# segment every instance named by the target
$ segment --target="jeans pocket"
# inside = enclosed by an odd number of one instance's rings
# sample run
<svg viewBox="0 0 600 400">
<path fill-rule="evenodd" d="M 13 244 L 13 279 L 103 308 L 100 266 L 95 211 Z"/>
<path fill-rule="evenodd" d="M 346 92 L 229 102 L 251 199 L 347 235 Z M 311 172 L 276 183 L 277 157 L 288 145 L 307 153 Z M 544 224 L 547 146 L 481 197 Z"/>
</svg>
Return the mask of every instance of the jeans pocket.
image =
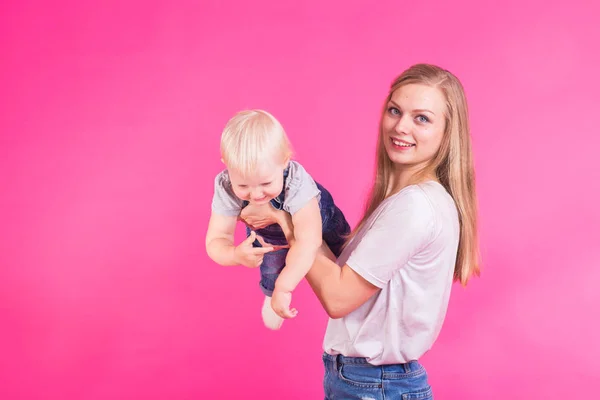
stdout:
<svg viewBox="0 0 600 400">
<path fill-rule="evenodd" d="M 363 388 L 376 388 L 378 389 L 382 387 L 381 373 L 377 367 L 361 365 L 345 364 L 341 364 L 338 369 L 339 378 L 343 381 L 351 385 Z"/>
<path fill-rule="evenodd" d="M 431 400 L 433 399 L 433 395 L 432 390 L 430 386 L 426 388 L 402 394 L 402 400 L 413 400 L 417 399 L 420 400 Z"/>
</svg>

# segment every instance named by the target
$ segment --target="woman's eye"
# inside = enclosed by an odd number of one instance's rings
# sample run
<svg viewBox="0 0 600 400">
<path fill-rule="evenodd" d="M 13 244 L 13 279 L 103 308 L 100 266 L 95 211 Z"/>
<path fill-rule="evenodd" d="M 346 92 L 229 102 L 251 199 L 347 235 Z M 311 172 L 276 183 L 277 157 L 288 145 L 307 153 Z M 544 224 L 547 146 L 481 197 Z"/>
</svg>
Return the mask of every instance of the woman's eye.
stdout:
<svg viewBox="0 0 600 400">
<path fill-rule="evenodd" d="M 390 107 L 389 106 L 388 111 L 391 115 L 400 115 L 400 111 L 395 107 Z"/>
<path fill-rule="evenodd" d="M 426 123 L 430 121 L 429 120 L 426 116 L 422 115 L 421 115 L 417 116 L 417 118 L 418 122 L 422 123 Z"/>
</svg>

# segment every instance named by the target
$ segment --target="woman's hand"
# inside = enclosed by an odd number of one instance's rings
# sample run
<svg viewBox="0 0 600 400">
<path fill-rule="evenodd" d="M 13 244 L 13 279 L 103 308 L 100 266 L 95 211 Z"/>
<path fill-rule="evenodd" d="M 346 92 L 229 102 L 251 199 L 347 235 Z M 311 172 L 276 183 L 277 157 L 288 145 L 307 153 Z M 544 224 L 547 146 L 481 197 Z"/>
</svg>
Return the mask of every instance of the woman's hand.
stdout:
<svg viewBox="0 0 600 400">
<path fill-rule="evenodd" d="M 286 213 L 283 211 L 277 210 L 269 203 L 257 205 L 250 204 L 241 210 L 240 219 L 244 221 L 251 229 L 260 229 L 279 222 L 282 218 L 281 213 Z"/>
</svg>

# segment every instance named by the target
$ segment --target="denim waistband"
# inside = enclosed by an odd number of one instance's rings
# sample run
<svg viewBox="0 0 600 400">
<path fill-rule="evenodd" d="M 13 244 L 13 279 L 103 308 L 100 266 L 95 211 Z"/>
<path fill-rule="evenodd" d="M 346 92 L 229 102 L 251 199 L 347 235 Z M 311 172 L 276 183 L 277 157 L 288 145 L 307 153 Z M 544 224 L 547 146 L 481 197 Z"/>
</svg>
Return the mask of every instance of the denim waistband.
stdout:
<svg viewBox="0 0 600 400">
<path fill-rule="evenodd" d="M 324 352 L 323 354 L 323 358 L 339 365 L 347 364 L 360 365 L 370 366 L 375 367 L 379 367 L 369 363 L 366 358 L 362 357 L 349 357 L 341 355 L 331 355 Z M 421 368 L 421 366 L 418 360 L 413 360 L 406 363 L 390 364 L 383 365 L 379 366 L 384 368 L 398 366 L 403 367 L 406 372 L 414 371 L 415 370 Z"/>
<path fill-rule="evenodd" d="M 347 357 L 340 354 L 341 355 L 331 355 L 327 353 L 323 353 L 323 357 L 336 362 L 340 364 L 369 364 L 369 363 L 366 358 L 362 357 Z"/>
</svg>

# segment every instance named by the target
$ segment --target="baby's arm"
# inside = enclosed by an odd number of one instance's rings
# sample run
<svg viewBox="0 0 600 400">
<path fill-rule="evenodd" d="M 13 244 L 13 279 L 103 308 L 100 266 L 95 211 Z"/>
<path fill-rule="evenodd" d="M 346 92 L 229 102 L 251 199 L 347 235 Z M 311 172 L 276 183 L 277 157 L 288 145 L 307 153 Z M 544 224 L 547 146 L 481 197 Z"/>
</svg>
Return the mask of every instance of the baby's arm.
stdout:
<svg viewBox="0 0 600 400">
<path fill-rule="evenodd" d="M 223 216 L 212 212 L 209 224 L 206 239 L 206 249 L 210 258 L 217 263 L 223 266 L 243 265 L 249 267 L 258 267 L 262 261 L 264 254 L 273 250 L 273 248 L 267 246 L 259 248 L 254 248 L 252 244 L 256 238 L 256 234 L 253 231 L 250 236 L 236 247 L 234 244 L 234 236 L 237 220 L 237 216 Z"/>
<path fill-rule="evenodd" d="M 295 241 L 293 246 L 291 246 L 286 259 L 286 266 L 282 271 L 275 284 L 275 291 L 292 292 L 310 269 L 315 259 L 317 252 L 321 245 L 322 241 L 322 224 L 318 198 L 314 197 L 304 207 L 296 212 L 292 217 Z"/>
<path fill-rule="evenodd" d="M 206 249 L 210 258 L 217 263 L 224 266 L 240 265 L 235 256 L 234 235 L 237 222 L 237 216 L 226 216 L 212 213 L 210 219 L 206 239 Z"/>
</svg>

